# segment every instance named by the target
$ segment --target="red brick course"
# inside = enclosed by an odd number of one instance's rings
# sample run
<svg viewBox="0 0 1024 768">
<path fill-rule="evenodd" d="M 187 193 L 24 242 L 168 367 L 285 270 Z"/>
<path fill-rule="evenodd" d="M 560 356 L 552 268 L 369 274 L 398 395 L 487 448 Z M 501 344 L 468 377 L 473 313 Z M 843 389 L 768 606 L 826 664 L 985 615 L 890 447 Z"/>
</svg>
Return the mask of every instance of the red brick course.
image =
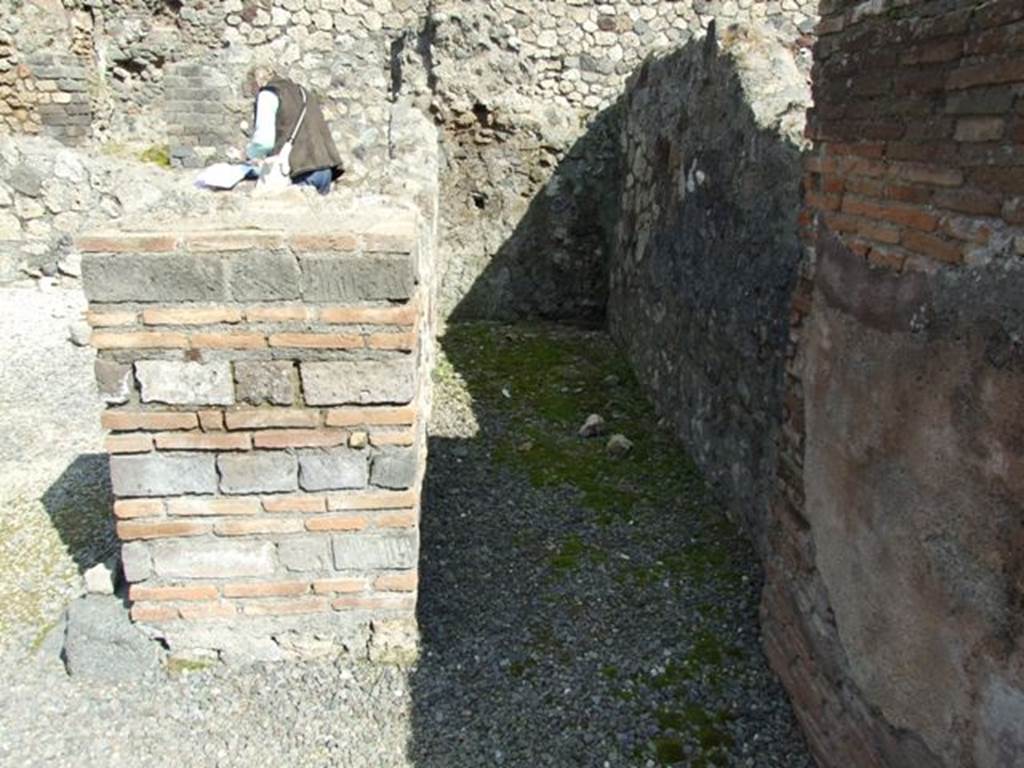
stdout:
<svg viewBox="0 0 1024 768">
<path fill-rule="evenodd" d="M 814 142 L 804 159 L 806 208 L 801 218 L 802 236 L 810 251 L 837 240 L 879 270 L 959 270 L 979 255 L 990 256 L 1024 234 L 1024 57 L 1024 4 L 1017 0 L 958 3 L 856 3 L 851 0 L 823 0 L 815 50 L 814 99 L 806 134 Z M 883 715 L 867 706 L 831 660 L 840 645 L 830 607 L 823 598 L 803 513 L 803 394 L 801 378 L 802 323 L 812 309 L 812 282 L 804 278 L 791 299 L 789 375 L 762 607 L 764 644 L 768 658 L 788 691 L 812 751 L 822 766 L 889 766 L 899 761 L 887 752 L 898 737 Z M 805 277 L 812 277 L 811 262 L 805 264 Z"/>
</svg>

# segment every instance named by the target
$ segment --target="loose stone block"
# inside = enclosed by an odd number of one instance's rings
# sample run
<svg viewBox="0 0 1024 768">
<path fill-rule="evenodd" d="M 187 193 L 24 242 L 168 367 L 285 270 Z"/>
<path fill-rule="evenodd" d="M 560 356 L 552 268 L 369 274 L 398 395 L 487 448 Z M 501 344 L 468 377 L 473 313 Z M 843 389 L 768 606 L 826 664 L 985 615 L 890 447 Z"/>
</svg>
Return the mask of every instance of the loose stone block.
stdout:
<svg viewBox="0 0 1024 768">
<path fill-rule="evenodd" d="M 300 363 L 300 373 L 307 404 L 313 405 L 376 404 L 407 404 L 414 398 L 416 392 L 415 361 L 406 357 L 386 361 L 340 361 Z"/>
<path fill-rule="evenodd" d="M 103 400 L 108 404 L 122 404 L 128 401 L 133 383 L 131 365 L 97 358 L 94 367 L 98 390 Z"/>
<path fill-rule="evenodd" d="M 416 565 L 418 541 L 415 531 L 403 535 L 373 536 L 359 534 L 337 535 L 332 538 L 332 548 L 335 568 L 339 570 L 394 569 L 412 568 Z"/>
<path fill-rule="evenodd" d="M 19 163 L 10 170 L 6 180 L 7 184 L 17 192 L 28 197 L 37 197 L 41 194 L 43 178 L 39 170 L 25 163 Z"/>
<path fill-rule="evenodd" d="M 119 455 L 110 457 L 110 469 L 113 492 L 117 497 L 137 497 L 170 496 L 189 494 L 211 494 L 217 491 L 217 477 L 212 456 L 197 454 L 144 455 Z"/>
<path fill-rule="evenodd" d="M 297 461 L 295 457 L 283 451 L 274 451 L 235 455 L 220 455 L 217 460 L 217 469 L 220 474 L 220 488 L 224 493 L 233 494 L 293 491 L 297 489 Z"/>
<path fill-rule="evenodd" d="M 354 489 L 366 487 L 368 477 L 368 464 L 365 452 L 361 452 L 345 449 L 305 453 L 299 456 L 299 483 L 302 489 L 308 491 Z"/>
<path fill-rule="evenodd" d="M 148 545 L 140 541 L 133 541 L 123 544 L 121 551 L 121 560 L 125 581 L 132 583 L 143 581 L 149 578 L 152 573 L 152 563 Z"/>
<path fill-rule="evenodd" d="M 63 653 L 69 675 L 88 682 L 119 683 L 135 680 L 153 674 L 159 667 L 159 648 L 145 634 L 131 624 L 120 600 L 113 596 L 88 595 L 71 603 L 68 608 L 66 632 Z"/>
<path fill-rule="evenodd" d="M 230 260 L 228 279 L 231 297 L 237 301 L 284 300 L 298 298 L 300 294 L 300 271 L 296 258 L 287 252 L 249 252 L 243 256 Z"/>
<path fill-rule="evenodd" d="M 327 539 L 322 536 L 312 538 L 292 538 L 279 542 L 277 546 L 278 560 L 283 567 L 292 572 L 304 572 L 319 571 L 330 567 L 331 561 Z"/>
<path fill-rule="evenodd" d="M 220 578 L 270 575 L 275 571 L 274 545 L 270 542 L 227 541 L 205 542 L 183 541 L 164 541 L 152 545 L 152 560 L 154 573 L 161 578 Z"/>
<path fill-rule="evenodd" d="M 374 456 L 371 466 L 370 477 L 371 484 L 378 487 L 393 489 L 413 488 L 416 480 L 418 463 L 416 451 L 412 448 L 404 450 L 390 450 L 384 451 Z"/>
<path fill-rule="evenodd" d="M 257 362 L 239 361 L 234 364 L 237 400 L 255 405 L 267 404 L 276 405 L 293 405 L 295 396 L 292 378 L 293 364 L 289 362 Z"/>
<path fill-rule="evenodd" d="M 229 405 L 234 403 L 234 390 L 231 375 L 230 364 L 226 362 L 208 363 L 164 361 L 140 361 L 135 364 L 135 372 L 140 384 L 142 401 L 182 405 Z"/>
<path fill-rule="evenodd" d="M 339 257 L 335 255 L 312 254 L 300 257 L 302 273 L 302 297 L 308 301 L 332 301 L 355 302 L 371 300 L 405 300 L 411 296 L 415 288 L 415 281 L 412 260 L 409 255 L 384 255 L 369 257 Z"/>
<path fill-rule="evenodd" d="M 91 301 L 115 302 L 134 301 L 144 302 L 193 301 L 213 301 L 226 299 L 224 264 L 219 255 L 158 253 L 142 254 L 118 253 L 85 253 L 82 265 L 84 290 Z"/>
</svg>

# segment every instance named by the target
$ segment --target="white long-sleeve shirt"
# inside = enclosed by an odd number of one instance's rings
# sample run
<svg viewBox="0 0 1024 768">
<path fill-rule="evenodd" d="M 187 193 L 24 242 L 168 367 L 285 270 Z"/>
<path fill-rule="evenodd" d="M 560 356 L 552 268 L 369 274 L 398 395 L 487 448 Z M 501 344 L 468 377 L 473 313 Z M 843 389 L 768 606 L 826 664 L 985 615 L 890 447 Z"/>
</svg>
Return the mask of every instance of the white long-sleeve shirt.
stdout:
<svg viewBox="0 0 1024 768">
<path fill-rule="evenodd" d="M 246 154 L 250 159 L 263 158 L 271 153 L 276 142 L 276 114 L 280 104 L 278 96 L 272 91 L 264 89 L 258 93 L 255 114 L 255 124 L 253 134 L 250 142 L 246 149 Z"/>
</svg>

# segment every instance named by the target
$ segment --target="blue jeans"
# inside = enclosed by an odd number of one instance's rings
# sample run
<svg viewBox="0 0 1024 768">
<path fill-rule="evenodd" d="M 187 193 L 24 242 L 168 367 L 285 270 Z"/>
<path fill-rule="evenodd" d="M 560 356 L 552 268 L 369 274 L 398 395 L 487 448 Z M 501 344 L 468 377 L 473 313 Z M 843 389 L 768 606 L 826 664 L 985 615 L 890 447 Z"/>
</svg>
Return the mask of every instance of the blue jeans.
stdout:
<svg viewBox="0 0 1024 768">
<path fill-rule="evenodd" d="M 293 184 L 299 185 L 306 184 L 314 187 L 321 195 L 325 195 L 329 192 L 333 178 L 332 170 L 328 168 L 322 168 L 292 177 Z"/>
<path fill-rule="evenodd" d="M 298 185 L 308 185 L 312 186 L 322 195 L 328 194 L 333 180 L 333 175 L 330 168 L 322 168 L 292 177 L 292 183 Z M 254 179 L 258 178 L 258 174 L 255 168 L 250 168 L 246 178 L 250 179 Z"/>
</svg>

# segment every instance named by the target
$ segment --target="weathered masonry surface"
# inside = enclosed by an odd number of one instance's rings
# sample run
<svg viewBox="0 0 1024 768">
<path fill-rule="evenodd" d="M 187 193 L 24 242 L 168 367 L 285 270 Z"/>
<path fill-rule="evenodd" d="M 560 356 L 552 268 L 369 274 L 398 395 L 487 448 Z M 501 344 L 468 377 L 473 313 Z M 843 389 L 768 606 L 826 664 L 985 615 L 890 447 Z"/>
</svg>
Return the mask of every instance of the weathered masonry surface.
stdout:
<svg viewBox="0 0 1024 768">
<path fill-rule="evenodd" d="M 802 69 L 808 68 L 818 0 L 609 0 L 272 0 L 82 2 L 78 0 L 23 0 L 0 20 L 0 132 L 48 134 L 67 142 L 102 141 L 111 149 L 120 144 L 165 148 L 175 164 L 201 167 L 241 144 L 240 127 L 251 119 L 252 101 L 242 85 L 254 63 L 273 63 L 317 91 L 347 167 L 342 184 L 362 190 L 378 185 L 392 150 L 392 104 L 407 100 L 436 123 L 446 159 L 441 175 L 443 263 L 439 260 L 440 302 L 445 315 L 504 318 L 526 315 L 601 322 L 607 297 L 605 264 L 613 245 L 606 194 L 616 185 L 617 102 L 627 79 L 649 55 L 663 53 L 702 37 L 708 24 L 764 24 L 776 30 L 798 53 Z M 4 178 L 0 181 L 0 238 L 56 241 L 62 232 L 47 232 L 47 219 L 4 208 Z"/>
<path fill-rule="evenodd" d="M 109 408 L 104 414 L 117 524 L 133 619 L 180 652 L 210 652 L 268 659 L 348 649 L 381 657 L 414 648 L 420 490 L 425 462 L 425 417 L 429 402 L 429 362 L 431 353 L 429 236 L 414 210 L 376 203 L 344 209 L 298 194 L 294 200 L 256 199 L 243 211 L 164 226 L 146 222 L 80 238 L 98 383 Z"/>
<path fill-rule="evenodd" d="M 789 365 L 780 490 L 773 513 L 763 624 L 770 657 L 790 691 L 812 746 L 824 765 L 1005 766 L 1024 763 L 1024 537 L 1024 450 L 1020 438 L 1024 415 L 1024 90 L 1024 5 L 1016 1 L 907 3 L 824 1 L 815 55 L 814 106 L 807 129 L 815 147 L 805 160 L 807 262 L 793 302 L 795 353 Z"/>
<path fill-rule="evenodd" d="M 788 306 L 802 257 L 797 224 L 800 202 L 800 156 L 805 111 L 810 101 L 809 89 L 784 41 L 765 26 L 726 29 L 665 57 L 648 61 L 631 80 L 624 96 L 620 139 L 623 184 L 618 214 L 617 247 L 609 264 L 609 329 L 632 362 L 649 395 L 709 479 L 758 539 L 762 538 L 777 459 L 775 448 L 784 394 L 782 380 L 788 337 Z"/>
</svg>

